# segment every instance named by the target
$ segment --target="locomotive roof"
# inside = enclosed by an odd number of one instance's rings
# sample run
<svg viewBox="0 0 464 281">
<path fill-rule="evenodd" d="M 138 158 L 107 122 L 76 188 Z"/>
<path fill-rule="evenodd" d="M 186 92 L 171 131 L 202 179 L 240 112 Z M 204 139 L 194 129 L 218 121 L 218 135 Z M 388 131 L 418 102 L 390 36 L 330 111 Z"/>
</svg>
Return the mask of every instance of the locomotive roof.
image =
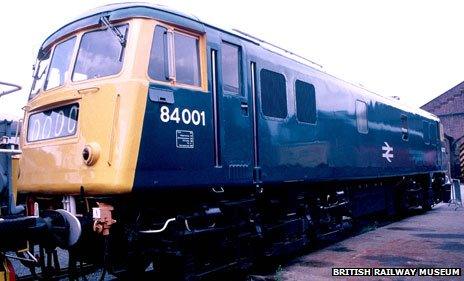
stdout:
<svg viewBox="0 0 464 281">
<path fill-rule="evenodd" d="M 227 30 L 213 26 L 202 21 L 196 16 L 178 11 L 165 6 L 151 3 L 137 2 L 124 3 L 110 4 L 93 9 L 81 15 L 56 31 L 47 38 L 43 43 L 39 52 L 39 56 L 45 50 L 55 41 L 75 30 L 98 24 L 102 16 L 109 16 L 109 20 L 118 20 L 126 18 L 135 17 L 151 18 L 173 23 L 203 33 L 205 32 L 205 26 L 211 27 L 233 35 L 262 47 L 267 50 L 285 57 L 297 62 L 305 65 L 334 78 L 348 84 L 352 87 L 356 88 L 369 95 L 374 95 L 381 98 L 381 102 L 394 106 L 406 111 L 439 121 L 438 117 L 426 111 L 419 108 L 410 107 L 398 101 L 384 96 L 368 90 L 360 86 L 343 80 L 318 69 L 322 67 L 318 64 L 258 38 L 237 30 Z"/>
<path fill-rule="evenodd" d="M 164 6 L 150 3 L 134 2 L 129 3 L 121 3 L 105 5 L 91 10 L 79 16 L 62 27 L 49 36 L 42 44 L 41 49 L 46 49 L 55 41 L 75 30 L 98 24 L 102 16 L 109 16 L 111 20 L 118 20 L 133 17 L 138 17 L 158 19 L 174 23 L 197 31 L 204 32 L 204 23 L 195 16 L 173 10 Z"/>
</svg>

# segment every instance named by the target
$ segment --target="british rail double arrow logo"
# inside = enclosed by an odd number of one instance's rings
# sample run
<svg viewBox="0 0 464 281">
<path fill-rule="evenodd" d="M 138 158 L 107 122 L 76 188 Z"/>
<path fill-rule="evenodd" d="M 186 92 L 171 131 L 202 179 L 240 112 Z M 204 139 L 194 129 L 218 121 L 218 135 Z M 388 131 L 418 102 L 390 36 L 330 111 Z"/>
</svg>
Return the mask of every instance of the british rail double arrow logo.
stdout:
<svg viewBox="0 0 464 281">
<path fill-rule="evenodd" d="M 393 147 L 389 146 L 390 145 L 386 142 L 384 142 L 385 146 L 382 146 L 382 150 L 384 153 L 382 155 L 383 158 L 386 158 L 387 161 L 391 163 L 393 161 L 391 160 L 394 156 L 393 151 Z"/>
</svg>

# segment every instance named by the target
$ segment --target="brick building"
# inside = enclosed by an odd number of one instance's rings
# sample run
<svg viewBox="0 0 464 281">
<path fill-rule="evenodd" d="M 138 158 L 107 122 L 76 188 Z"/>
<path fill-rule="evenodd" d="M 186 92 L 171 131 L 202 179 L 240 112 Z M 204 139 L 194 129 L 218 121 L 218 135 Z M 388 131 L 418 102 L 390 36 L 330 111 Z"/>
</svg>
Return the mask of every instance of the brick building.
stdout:
<svg viewBox="0 0 464 281">
<path fill-rule="evenodd" d="M 450 155 L 451 173 L 452 177 L 462 177 L 459 165 L 459 146 L 464 143 L 464 81 L 422 106 L 421 108 L 438 116 L 440 119 L 443 125 L 445 133 L 450 141 Z"/>
</svg>

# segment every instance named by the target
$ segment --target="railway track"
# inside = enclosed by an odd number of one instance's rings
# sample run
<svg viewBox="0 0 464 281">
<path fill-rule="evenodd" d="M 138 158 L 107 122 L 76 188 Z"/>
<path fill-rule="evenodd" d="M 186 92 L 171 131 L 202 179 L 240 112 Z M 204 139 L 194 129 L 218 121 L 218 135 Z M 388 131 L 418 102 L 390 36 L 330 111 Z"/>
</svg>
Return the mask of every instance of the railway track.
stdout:
<svg viewBox="0 0 464 281">
<path fill-rule="evenodd" d="M 80 269 L 78 272 L 70 273 L 69 269 L 65 268 L 57 270 L 53 276 L 49 276 L 49 274 L 38 273 L 34 274 L 30 274 L 22 276 L 18 276 L 17 280 L 22 281 L 45 280 L 61 280 L 65 279 L 72 280 L 95 280 L 97 276 L 95 273 L 97 269 L 92 265 L 86 264 L 78 268 Z M 93 279 L 86 276 L 90 274 L 92 275 Z"/>
<path fill-rule="evenodd" d="M 267 278 L 278 273 L 284 265 L 290 264 L 294 259 L 323 249 L 342 240 L 362 234 L 401 220 L 407 217 L 419 215 L 426 212 L 419 208 L 414 208 L 409 210 L 404 214 L 393 218 L 385 215 L 376 215 L 362 218 L 355 221 L 352 228 L 347 232 L 331 232 L 320 236 L 316 244 L 311 245 L 291 254 L 260 260 L 250 268 L 246 270 L 240 270 L 232 263 L 228 267 L 224 266 L 221 270 L 197 276 L 199 280 L 233 280 L 269 280 Z M 36 274 L 26 273 L 24 265 L 18 274 L 17 280 L 21 281 L 44 280 L 103 280 L 107 281 L 112 280 L 119 280 L 115 275 L 128 277 L 124 272 L 119 272 L 114 275 L 106 272 L 103 274 L 102 268 L 91 264 L 87 264 L 83 263 L 78 265 L 74 271 L 64 268 L 54 269 L 53 272 L 44 273 L 40 272 L 40 266 Z M 161 276 L 153 270 L 153 266 L 150 266 L 143 276 L 144 279 L 150 279 L 165 280 L 170 276 Z M 61 250 L 57 251 L 59 263 L 64 264 L 67 258 L 67 251 Z M 12 261 L 15 268 L 21 267 L 18 261 Z"/>
</svg>

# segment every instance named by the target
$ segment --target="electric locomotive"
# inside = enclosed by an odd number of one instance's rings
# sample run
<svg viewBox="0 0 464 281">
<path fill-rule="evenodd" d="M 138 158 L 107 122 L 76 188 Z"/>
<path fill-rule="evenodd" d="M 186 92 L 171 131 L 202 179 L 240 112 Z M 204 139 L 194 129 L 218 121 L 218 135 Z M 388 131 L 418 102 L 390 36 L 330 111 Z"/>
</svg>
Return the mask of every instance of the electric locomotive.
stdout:
<svg viewBox="0 0 464 281">
<path fill-rule="evenodd" d="M 41 216 L 49 222 L 51 237 L 44 248 L 53 249 L 56 245 L 70 250 L 71 260 L 92 259 L 117 273 L 120 268 L 135 272 L 143 271 L 151 261 L 156 270 L 187 279 L 234 267 L 247 267 L 258 257 L 279 255 L 306 246 L 322 236 L 347 229 L 357 217 L 380 212 L 393 214 L 418 205 L 428 209 L 440 200 L 444 175 L 442 146 L 443 134 L 438 118 L 424 111 L 408 107 L 327 74 L 313 63 L 267 42 L 237 30 L 225 30 L 208 24 L 193 16 L 156 5 L 132 3 L 109 5 L 93 10 L 60 28 L 46 39 L 39 50 L 30 97 L 26 107 L 21 141 L 22 155 L 19 163 L 18 190 L 26 201 L 29 215 Z"/>
</svg>

